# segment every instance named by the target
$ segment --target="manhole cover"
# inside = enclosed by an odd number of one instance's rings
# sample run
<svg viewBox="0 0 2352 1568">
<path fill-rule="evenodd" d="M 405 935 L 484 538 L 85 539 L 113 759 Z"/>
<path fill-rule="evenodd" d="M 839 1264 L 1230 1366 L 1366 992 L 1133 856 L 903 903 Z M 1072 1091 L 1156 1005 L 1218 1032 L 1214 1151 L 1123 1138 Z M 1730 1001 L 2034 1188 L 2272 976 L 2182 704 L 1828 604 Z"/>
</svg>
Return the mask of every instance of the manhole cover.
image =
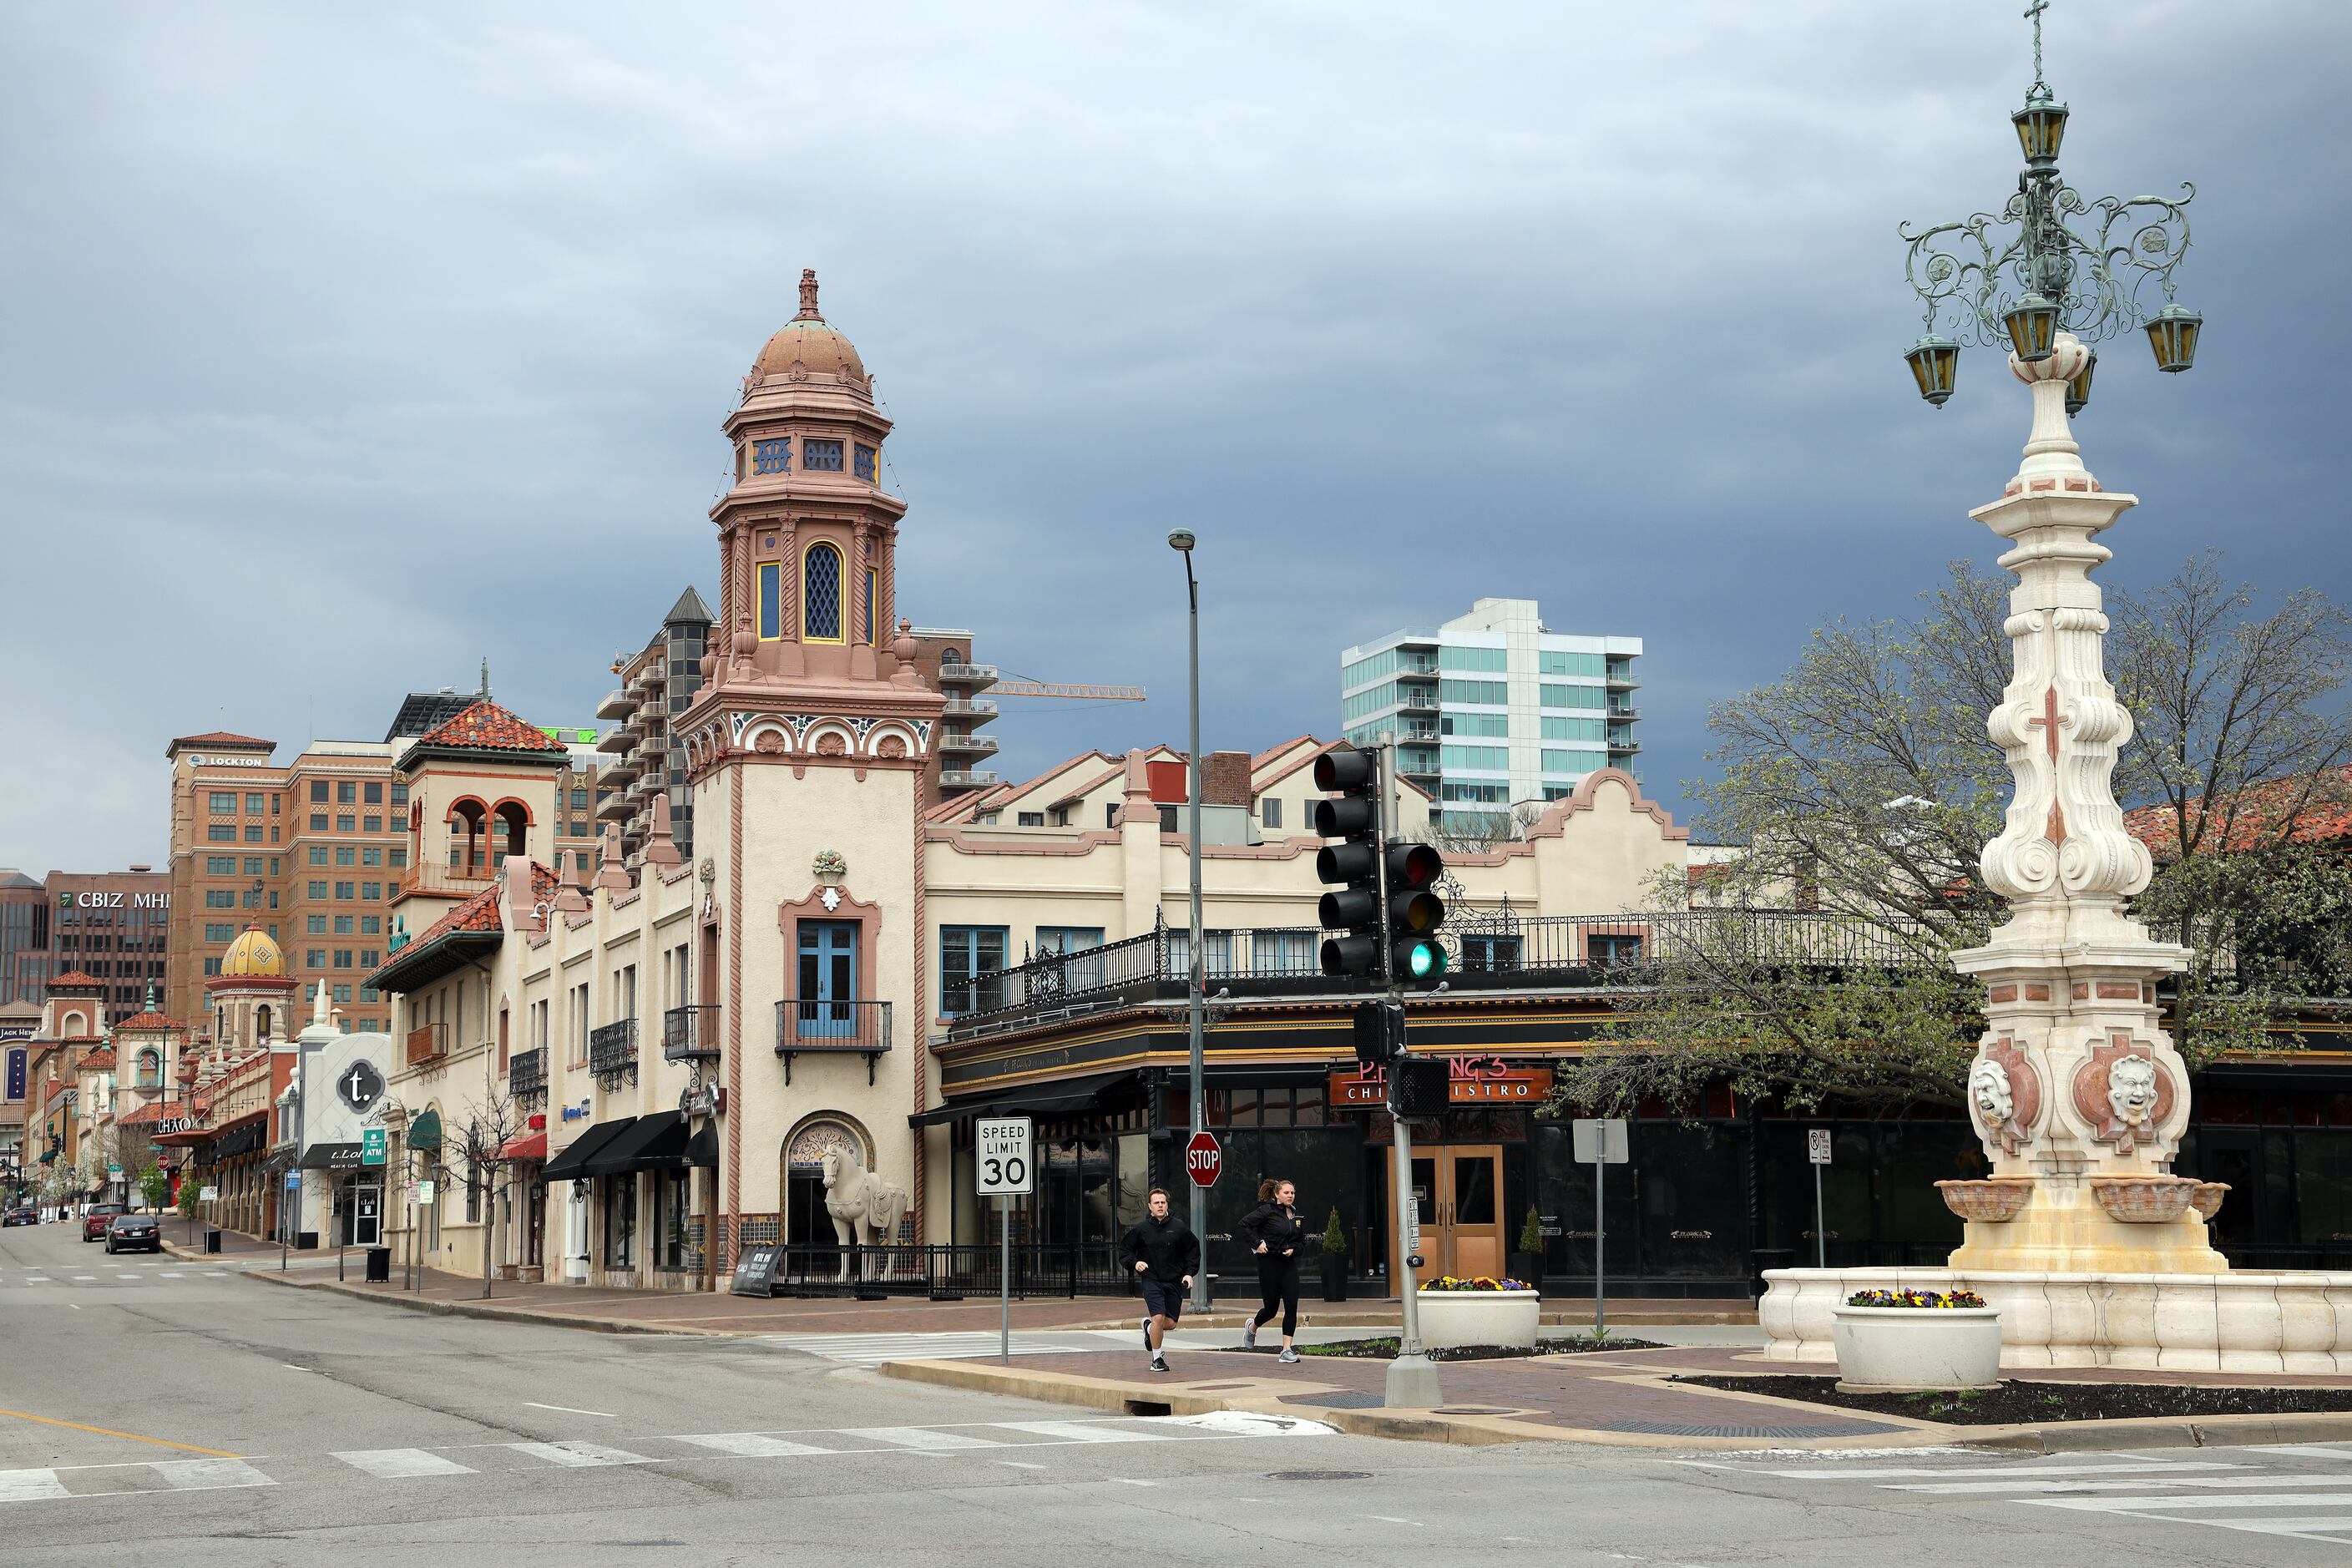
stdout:
<svg viewBox="0 0 2352 1568">
<path fill-rule="evenodd" d="M 1270 1473 L 1267 1479 L 1282 1481 L 1318 1482 L 1370 1479 L 1372 1473 L 1349 1470 L 1287 1470 Z"/>
</svg>

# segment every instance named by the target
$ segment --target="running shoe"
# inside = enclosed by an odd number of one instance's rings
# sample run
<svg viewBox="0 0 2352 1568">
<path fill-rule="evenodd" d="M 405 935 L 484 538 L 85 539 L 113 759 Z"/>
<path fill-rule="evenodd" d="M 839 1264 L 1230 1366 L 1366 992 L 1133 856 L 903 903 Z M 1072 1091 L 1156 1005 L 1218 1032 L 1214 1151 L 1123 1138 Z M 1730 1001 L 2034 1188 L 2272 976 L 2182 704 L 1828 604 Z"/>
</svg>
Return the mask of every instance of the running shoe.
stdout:
<svg viewBox="0 0 2352 1568">
<path fill-rule="evenodd" d="M 1151 1316 L 1147 1313 L 1141 1318 L 1141 1328 L 1144 1343 L 1148 1351 L 1153 1350 L 1151 1339 Z"/>
<path fill-rule="evenodd" d="M 1162 1355 L 1155 1353 L 1150 1360 L 1150 1370 L 1159 1373 L 1168 1373 L 1170 1369 Z"/>
<path fill-rule="evenodd" d="M 1257 1324 L 1254 1320 L 1246 1320 L 1243 1331 L 1242 1347 L 1245 1350 L 1254 1350 L 1256 1344 Z"/>
<path fill-rule="evenodd" d="M 1294 1349 L 1286 1347 L 1281 1351 L 1276 1359 L 1278 1364 L 1298 1364 L 1300 1358 Z"/>
</svg>

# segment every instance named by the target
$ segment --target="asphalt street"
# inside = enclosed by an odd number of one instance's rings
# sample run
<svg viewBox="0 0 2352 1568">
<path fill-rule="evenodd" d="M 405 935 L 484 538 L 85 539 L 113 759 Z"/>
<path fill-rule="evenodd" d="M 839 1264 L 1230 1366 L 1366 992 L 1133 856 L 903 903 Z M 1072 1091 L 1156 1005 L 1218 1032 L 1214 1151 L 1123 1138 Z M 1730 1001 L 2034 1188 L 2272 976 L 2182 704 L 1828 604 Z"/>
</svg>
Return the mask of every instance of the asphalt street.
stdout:
<svg viewBox="0 0 2352 1568">
<path fill-rule="evenodd" d="M 2013 1458 L 1954 1451 L 1739 1455 L 1532 1445 L 1473 1449 L 1202 1420 L 1139 1419 L 896 1382 L 861 1363 L 770 1341 L 617 1335 L 425 1314 L 245 1279 L 235 1267 L 103 1255 L 66 1225 L 0 1231 L 0 1564 L 244 1564 L 790 1563 L 995 1564 L 1210 1562 L 1872 1564 L 1900 1559 L 1966 1563 L 2344 1563 L 2352 1551 L 2352 1445 Z"/>
</svg>

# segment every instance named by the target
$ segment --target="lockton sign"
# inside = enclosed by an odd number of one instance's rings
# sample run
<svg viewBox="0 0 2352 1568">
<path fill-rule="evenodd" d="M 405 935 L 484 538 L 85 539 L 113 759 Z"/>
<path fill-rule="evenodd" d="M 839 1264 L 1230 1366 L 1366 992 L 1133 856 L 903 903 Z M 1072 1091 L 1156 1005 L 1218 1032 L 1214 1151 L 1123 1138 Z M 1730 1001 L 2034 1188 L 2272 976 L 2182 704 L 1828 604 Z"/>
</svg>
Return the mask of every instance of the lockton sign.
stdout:
<svg viewBox="0 0 2352 1568">
<path fill-rule="evenodd" d="M 1448 1102 L 1454 1104 L 1502 1103 L 1540 1105 L 1549 1098 L 1552 1083 L 1552 1070 L 1548 1067 L 1514 1068 L 1498 1056 L 1453 1056 L 1445 1058 L 1448 1069 Z M 1385 1105 L 1387 1091 L 1385 1072 L 1378 1068 L 1363 1068 L 1330 1075 L 1328 1089 L 1329 1102 L 1333 1108 L 1375 1109 Z"/>
</svg>

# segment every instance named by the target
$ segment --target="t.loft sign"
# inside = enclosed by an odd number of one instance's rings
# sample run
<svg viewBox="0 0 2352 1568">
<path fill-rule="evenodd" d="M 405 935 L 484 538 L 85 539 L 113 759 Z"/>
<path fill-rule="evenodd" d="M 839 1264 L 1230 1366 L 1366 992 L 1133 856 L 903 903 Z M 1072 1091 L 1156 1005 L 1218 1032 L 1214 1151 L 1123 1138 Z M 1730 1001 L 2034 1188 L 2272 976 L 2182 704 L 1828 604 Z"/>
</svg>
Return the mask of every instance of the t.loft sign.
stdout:
<svg viewBox="0 0 2352 1568">
<path fill-rule="evenodd" d="M 58 897 L 61 908 L 106 909 L 163 909 L 168 907 L 169 894 L 161 892 L 146 892 L 99 891 L 62 892 Z"/>
<path fill-rule="evenodd" d="M 1553 1074 L 1549 1067 L 1516 1068 L 1498 1056 L 1456 1056 L 1444 1058 L 1448 1069 L 1448 1101 L 1456 1104 L 1507 1103 L 1540 1104 L 1549 1096 Z M 1334 1108 L 1377 1108 L 1385 1104 L 1387 1092 L 1385 1071 L 1376 1067 L 1361 1067 L 1353 1071 L 1329 1075 L 1328 1101 Z"/>
</svg>

